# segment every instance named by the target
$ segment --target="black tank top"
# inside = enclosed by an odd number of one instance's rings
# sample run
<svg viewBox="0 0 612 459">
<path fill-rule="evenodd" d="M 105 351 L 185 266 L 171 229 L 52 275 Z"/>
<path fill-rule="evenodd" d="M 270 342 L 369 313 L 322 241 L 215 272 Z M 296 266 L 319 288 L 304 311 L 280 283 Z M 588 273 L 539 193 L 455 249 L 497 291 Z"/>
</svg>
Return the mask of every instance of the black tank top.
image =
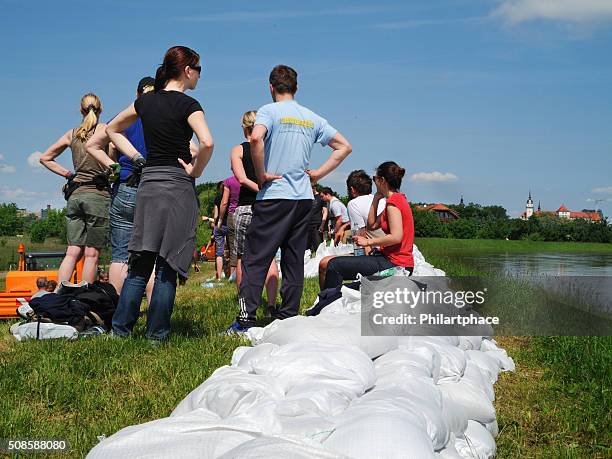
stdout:
<svg viewBox="0 0 612 459">
<path fill-rule="evenodd" d="M 257 179 L 251 155 L 249 142 L 242 142 L 243 153 L 243 157 L 242 159 L 243 165 L 247 178 L 257 184 Z M 257 193 L 249 188 L 241 185 L 239 198 L 238 202 L 238 206 L 254 205 L 256 199 Z"/>
</svg>

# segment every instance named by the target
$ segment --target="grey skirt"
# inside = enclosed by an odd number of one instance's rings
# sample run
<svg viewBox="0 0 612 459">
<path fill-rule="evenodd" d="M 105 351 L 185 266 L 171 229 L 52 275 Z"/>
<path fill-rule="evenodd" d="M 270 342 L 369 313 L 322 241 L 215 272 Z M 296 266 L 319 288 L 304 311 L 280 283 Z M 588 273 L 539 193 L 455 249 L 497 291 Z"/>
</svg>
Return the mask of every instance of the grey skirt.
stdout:
<svg viewBox="0 0 612 459">
<path fill-rule="evenodd" d="M 157 253 L 183 278 L 187 278 L 187 273 L 193 258 L 196 230 L 199 218 L 199 204 L 195 189 L 195 179 L 189 176 L 183 168 L 168 166 L 145 167 L 142 176 L 136 198 L 133 232 L 128 246 L 131 256 L 137 256 L 144 251 Z"/>
</svg>

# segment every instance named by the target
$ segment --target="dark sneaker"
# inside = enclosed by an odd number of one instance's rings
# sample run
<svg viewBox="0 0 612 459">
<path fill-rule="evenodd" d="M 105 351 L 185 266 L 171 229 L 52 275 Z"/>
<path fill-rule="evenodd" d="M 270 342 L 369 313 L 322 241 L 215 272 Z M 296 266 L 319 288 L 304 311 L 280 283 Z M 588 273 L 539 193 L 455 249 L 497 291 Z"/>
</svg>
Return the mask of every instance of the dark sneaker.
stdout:
<svg viewBox="0 0 612 459">
<path fill-rule="evenodd" d="M 95 325 L 80 333 L 79 332 L 79 337 L 83 337 L 84 338 L 96 336 L 101 335 L 106 333 L 107 331 L 104 326 L 99 325 Z"/>
<path fill-rule="evenodd" d="M 252 328 L 249 326 L 244 326 L 237 321 L 234 321 L 224 332 L 225 335 L 244 335 L 249 328 Z"/>
</svg>

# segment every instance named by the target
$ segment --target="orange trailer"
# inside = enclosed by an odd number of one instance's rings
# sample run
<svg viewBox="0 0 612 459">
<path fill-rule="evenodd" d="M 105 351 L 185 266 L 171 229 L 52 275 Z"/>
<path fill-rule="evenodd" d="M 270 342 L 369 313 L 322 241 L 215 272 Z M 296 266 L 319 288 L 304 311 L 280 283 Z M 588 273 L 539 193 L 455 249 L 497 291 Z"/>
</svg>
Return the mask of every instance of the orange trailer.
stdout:
<svg viewBox="0 0 612 459">
<path fill-rule="evenodd" d="M 40 277 L 45 277 L 49 280 L 58 280 L 58 270 L 42 270 L 38 269 L 38 261 L 47 258 L 56 258 L 63 257 L 64 253 L 56 252 L 38 253 L 26 253 L 24 245 L 20 244 L 18 248 L 19 258 L 18 269 L 15 271 L 8 271 L 6 277 L 6 287 L 5 291 L 0 292 L 0 319 L 18 317 L 16 313 L 16 308 L 29 300 L 31 296 L 37 291 L 36 280 Z M 75 284 L 81 279 L 83 264 L 84 260 L 82 258 L 78 263 L 71 279 Z"/>
</svg>

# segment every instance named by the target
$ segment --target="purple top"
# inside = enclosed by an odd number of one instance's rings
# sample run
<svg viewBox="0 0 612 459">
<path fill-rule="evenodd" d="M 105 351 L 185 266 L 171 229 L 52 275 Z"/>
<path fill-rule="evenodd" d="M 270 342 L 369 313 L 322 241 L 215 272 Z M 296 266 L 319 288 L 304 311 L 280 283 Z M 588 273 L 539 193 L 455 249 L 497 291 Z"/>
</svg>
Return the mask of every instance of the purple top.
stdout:
<svg viewBox="0 0 612 459">
<path fill-rule="evenodd" d="M 237 206 L 240 194 L 240 189 L 241 185 L 234 175 L 224 180 L 223 185 L 229 188 L 230 192 L 228 211 L 228 213 L 234 213 Z"/>
</svg>

